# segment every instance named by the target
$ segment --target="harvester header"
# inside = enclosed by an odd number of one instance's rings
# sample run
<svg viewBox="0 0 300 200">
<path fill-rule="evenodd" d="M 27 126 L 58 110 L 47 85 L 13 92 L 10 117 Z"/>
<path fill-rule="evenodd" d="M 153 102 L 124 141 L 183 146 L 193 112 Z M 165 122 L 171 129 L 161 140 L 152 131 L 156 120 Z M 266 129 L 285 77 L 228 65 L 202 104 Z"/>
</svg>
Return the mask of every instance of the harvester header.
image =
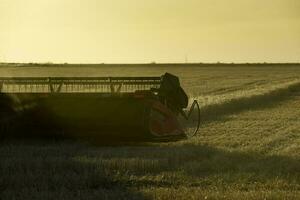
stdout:
<svg viewBox="0 0 300 200">
<path fill-rule="evenodd" d="M 186 131 L 182 121 L 188 121 L 196 107 L 198 111 L 198 120 L 193 135 L 198 131 L 200 112 L 198 103 L 194 101 L 190 110 L 187 114 L 186 110 L 189 101 L 188 97 L 181 86 L 178 77 L 168 73 L 160 77 L 4 77 L 0 78 L 0 127 L 7 132 L 16 132 L 22 130 L 29 134 L 33 132 L 37 133 L 42 132 L 62 132 L 65 134 L 78 136 L 83 134 L 88 137 L 98 137 L 100 140 L 108 138 L 112 139 L 147 140 L 169 140 L 185 138 L 189 135 Z"/>
<path fill-rule="evenodd" d="M 5 93 L 78 93 L 85 92 L 89 93 L 116 92 L 130 92 L 134 91 L 138 89 L 144 90 L 152 88 L 157 88 L 161 85 L 162 77 L 42 77 L 44 78 L 38 77 L 2 77 L 0 80 L 0 92 Z"/>
</svg>

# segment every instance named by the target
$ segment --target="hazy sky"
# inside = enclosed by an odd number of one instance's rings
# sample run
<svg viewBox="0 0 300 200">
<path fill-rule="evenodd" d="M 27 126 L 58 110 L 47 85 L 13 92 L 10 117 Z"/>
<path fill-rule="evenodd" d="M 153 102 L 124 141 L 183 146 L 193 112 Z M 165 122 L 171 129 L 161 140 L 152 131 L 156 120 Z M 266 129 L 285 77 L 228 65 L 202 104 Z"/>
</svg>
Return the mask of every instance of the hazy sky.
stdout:
<svg viewBox="0 0 300 200">
<path fill-rule="evenodd" d="M 191 62 L 296 62 L 300 62 L 300 0 L 0 0 L 0 61 L 11 62 L 41 62 L 104 63 L 159 62 L 185 62 L 185 57 Z"/>
</svg>

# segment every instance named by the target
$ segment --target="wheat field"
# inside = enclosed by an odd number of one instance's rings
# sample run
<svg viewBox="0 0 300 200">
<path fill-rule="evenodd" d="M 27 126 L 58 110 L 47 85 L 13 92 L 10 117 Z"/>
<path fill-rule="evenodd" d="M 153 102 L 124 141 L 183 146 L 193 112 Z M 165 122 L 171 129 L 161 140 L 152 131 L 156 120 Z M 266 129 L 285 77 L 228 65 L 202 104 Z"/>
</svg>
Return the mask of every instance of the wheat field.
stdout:
<svg viewBox="0 0 300 200">
<path fill-rule="evenodd" d="M 199 100 L 201 108 L 201 123 L 200 132 L 195 137 L 176 142 L 109 145 L 100 145 L 96 142 L 80 141 L 73 139 L 49 139 L 45 140 L 31 139 L 20 139 L 1 140 L 0 145 L 0 199 L 161 199 L 243 199 L 247 200 L 268 199 L 300 199 L 300 65 L 281 65 L 227 65 L 223 66 L 209 65 L 181 65 L 111 66 L 100 65 L 56 66 L 0 66 L 0 76 L 7 76 L 159 76 L 168 71 L 179 76 L 183 86 L 190 98 Z"/>
</svg>

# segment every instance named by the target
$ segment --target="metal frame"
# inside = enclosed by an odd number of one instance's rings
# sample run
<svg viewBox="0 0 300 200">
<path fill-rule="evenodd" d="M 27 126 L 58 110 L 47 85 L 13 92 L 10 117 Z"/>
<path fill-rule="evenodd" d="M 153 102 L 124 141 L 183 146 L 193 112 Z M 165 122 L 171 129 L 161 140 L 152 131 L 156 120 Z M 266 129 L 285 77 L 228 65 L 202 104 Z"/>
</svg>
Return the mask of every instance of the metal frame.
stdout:
<svg viewBox="0 0 300 200">
<path fill-rule="evenodd" d="M 112 93 L 129 92 L 133 92 L 136 90 L 148 90 L 152 88 L 160 88 L 161 83 L 162 79 L 161 77 L 0 77 L 0 93 L 86 93 L 104 93 L 108 92 Z"/>
</svg>

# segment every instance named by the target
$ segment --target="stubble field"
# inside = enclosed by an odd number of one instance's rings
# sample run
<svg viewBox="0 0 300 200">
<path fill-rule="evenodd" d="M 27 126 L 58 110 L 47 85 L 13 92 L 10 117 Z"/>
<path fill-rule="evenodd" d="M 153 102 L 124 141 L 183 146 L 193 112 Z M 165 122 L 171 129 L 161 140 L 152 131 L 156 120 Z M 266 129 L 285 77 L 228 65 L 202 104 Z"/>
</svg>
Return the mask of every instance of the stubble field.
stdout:
<svg viewBox="0 0 300 200">
<path fill-rule="evenodd" d="M 146 76 L 161 75 L 167 71 L 180 77 L 183 86 L 191 98 L 199 99 L 201 107 L 201 125 L 199 134 L 193 138 L 179 142 L 161 143 L 126 144 L 114 146 L 92 144 L 86 141 L 66 140 L 4 140 L 0 142 L 0 199 L 175 199 L 300 199 L 300 65 L 250 66 L 167 66 L 153 65 L 151 66 L 63 66 L 43 67 L 39 66 L 13 67 L 0 66 L 0 76 Z"/>
</svg>

